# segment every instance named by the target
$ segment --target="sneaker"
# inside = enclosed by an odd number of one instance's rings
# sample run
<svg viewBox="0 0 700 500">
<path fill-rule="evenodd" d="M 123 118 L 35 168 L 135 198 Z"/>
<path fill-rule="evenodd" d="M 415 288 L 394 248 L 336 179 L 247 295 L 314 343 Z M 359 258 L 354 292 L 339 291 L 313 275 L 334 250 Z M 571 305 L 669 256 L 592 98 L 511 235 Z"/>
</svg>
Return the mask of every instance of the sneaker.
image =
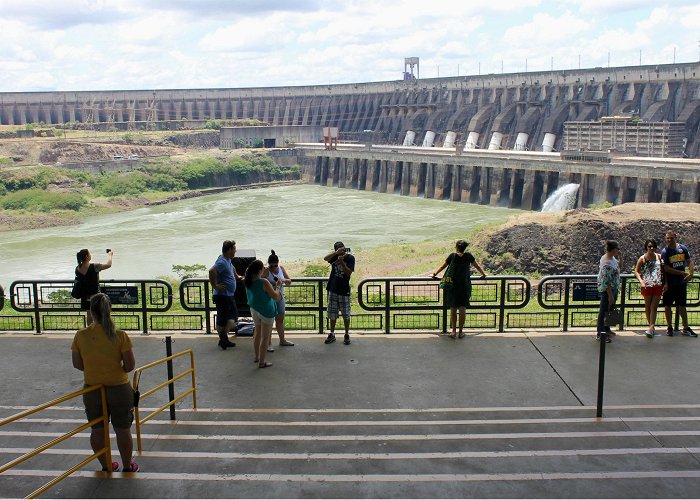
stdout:
<svg viewBox="0 0 700 500">
<path fill-rule="evenodd" d="M 120 468 L 120 466 L 119 462 L 115 461 L 114 460 L 111 464 L 111 471 L 114 472 L 118 472 Z M 108 472 L 108 469 L 106 468 L 102 468 L 103 473 L 104 472 Z"/>
<path fill-rule="evenodd" d="M 645 335 L 649 338 L 653 338 L 654 336 L 654 332 L 650 330 L 647 330 L 645 333 Z"/>
<path fill-rule="evenodd" d="M 604 333 L 603 335 L 602 333 L 602 338 L 603 338 L 605 343 L 611 343 L 612 341 L 612 337 L 609 335 Z M 599 341 L 601 340 L 601 335 L 599 334 L 597 335 L 596 336 L 596 340 Z"/>
<path fill-rule="evenodd" d="M 330 344 L 334 342 L 335 342 L 336 339 L 334 334 L 329 334 L 327 338 L 324 342 L 326 344 Z"/>
<path fill-rule="evenodd" d="M 673 328 L 669 327 L 667 327 L 666 335 L 668 336 L 672 336 L 674 335 L 674 331 Z"/>
<path fill-rule="evenodd" d="M 344 342 L 343 340 L 344 345 L 350 345 L 350 343 L 351 343 L 349 334 L 345 334 L 344 337 Z"/>
<path fill-rule="evenodd" d="M 284 340 L 279 343 L 280 346 L 292 346 L 296 345 L 294 343 L 290 341 Z"/>
<path fill-rule="evenodd" d="M 275 351 L 274 347 L 271 345 L 269 346 L 268 346 L 266 350 L 267 350 L 267 352 L 271 353 Z"/>
<path fill-rule="evenodd" d="M 235 343 L 228 340 L 224 341 L 225 340 L 219 340 L 218 345 L 222 350 L 226 350 L 229 347 L 235 347 L 236 345 Z"/>
<path fill-rule="evenodd" d="M 689 327 L 682 329 L 682 334 L 683 336 L 698 337 L 698 335 Z"/>
<path fill-rule="evenodd" d="M 137 463 L 132 461 L 130 466 L 127 470 L 126 466 L 123 470 L 123 472 L 137 472 L 139 469 L 139 467 Z"/>
</svg>

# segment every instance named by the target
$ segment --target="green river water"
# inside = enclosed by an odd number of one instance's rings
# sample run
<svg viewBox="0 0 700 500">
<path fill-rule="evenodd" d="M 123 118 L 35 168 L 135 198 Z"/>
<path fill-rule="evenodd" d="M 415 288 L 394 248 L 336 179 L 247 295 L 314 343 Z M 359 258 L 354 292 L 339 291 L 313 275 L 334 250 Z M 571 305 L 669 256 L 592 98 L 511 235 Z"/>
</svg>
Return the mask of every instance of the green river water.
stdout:
<svg viewBox="0 0 700 500">
<path fill-rule="evenodd" d="M 145 279 L 172 274 L 172 264 L 203 264 L 209 267 L 220 253 L 222 240 L 236 239 L 238 249 L 254 249 L 263 261 L 273 247 L 283 261 L 321 257 L 330 251 L 334 242 L 339 239 L 355 250 L 398 242 L 408 243 L 444 238 L 477 225 L 500 223 L 519 211 L 507 209 L 311 185 L 294 185 L 223 193 L 120 213 L 91 217 L 77 226 L 5 232 L 0 233 L 0 284 L 7 289 L 12 281 L 22 279 L 72 279 L 76 252 L 82 248 L 89 248 L 93 255 L 93 262 L 105 262 L 105 248 L 114 249 L 114 266 L 100 275 L 102 279 Z"/>
</svg>

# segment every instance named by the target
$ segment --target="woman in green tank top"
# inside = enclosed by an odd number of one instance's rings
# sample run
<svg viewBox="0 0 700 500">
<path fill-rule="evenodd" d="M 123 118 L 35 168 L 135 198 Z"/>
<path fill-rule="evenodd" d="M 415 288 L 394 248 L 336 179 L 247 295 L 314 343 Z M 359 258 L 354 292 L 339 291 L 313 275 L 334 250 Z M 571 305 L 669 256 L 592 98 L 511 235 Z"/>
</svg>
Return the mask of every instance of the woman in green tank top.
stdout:
<svg viewBox="0 0 700 500">
<path fill-rule="evenodd" d="M 266 368 L 273 365 L 265 361 L 265 357 L 267 350 L 267 342 L 270 337 L 277 311 L 276 301 L 280 300 L 281 296 L 279 289 L 280 285 L 279 280 L 274 288 L 268 280 L 262 278 L 264 267 L 263 261 L 255 260 L 247 268 L 245 274 L 245 281 L 247 300 L 250 307 L 255 327 L 253 339 L 255 351 L 255 360 L 260 368 Z"/>
</svg>

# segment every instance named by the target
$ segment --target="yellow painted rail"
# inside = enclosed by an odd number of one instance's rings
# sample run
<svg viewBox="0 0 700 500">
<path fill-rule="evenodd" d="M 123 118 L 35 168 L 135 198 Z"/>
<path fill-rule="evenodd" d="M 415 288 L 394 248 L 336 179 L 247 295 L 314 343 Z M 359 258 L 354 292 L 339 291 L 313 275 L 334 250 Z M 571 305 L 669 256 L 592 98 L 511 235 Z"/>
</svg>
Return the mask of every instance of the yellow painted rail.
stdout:
<svg viewBox="0 0 700 500">
<path fill-rule="evenodd" d="M 35 498 L 49 489 L 59 482 L 86 465 L 99 456 L 104 455 L 107 463 L 112 464 L 109 430 L 109 416 L 107 410 L 106 394 L 104 385 L 99 384 L 82 389 L 25 411 L 0 421 L 1 427 L 79 396 L 95 391 L 100 390 L 102 409 L 102 416 L 86 423 L 18 458 L 0 466 L 0 474 L 32 458 L 96 424 L 102 422 L 105 430 L 105 446 L 65 472 L 30 494 L 25 498 Z"/>
<path fill-rule="evenodd" d="M 134 371 L 133 380 L 133 386 L 134 390 L 138 390 L 141 375 L 144 371 L 182 356 L 189 355 L 190 359 L 190 368 L 177 375 L 176 375 L 159 385 L 145 392 L 140 395 L 140 401 L 151 395 L 157 391 L 186 376 L 191 374 L 191 387 L 186 391 L 164 405 L 160 407 L 142 419 L 140 415 L 139 407 L 135 406 L 135 419 L 137 439 L 137 448 L 139 453 L 142 453 L 141 425 L 152 419 L 161 412 L 173 405 L 190 394 L 192 394 L 194 409 L 197 409 L 196 389 L 194 356 L 192 350 L 190 349 L 181 352 L 153 362 L 138 368 Z"/>
</svg>

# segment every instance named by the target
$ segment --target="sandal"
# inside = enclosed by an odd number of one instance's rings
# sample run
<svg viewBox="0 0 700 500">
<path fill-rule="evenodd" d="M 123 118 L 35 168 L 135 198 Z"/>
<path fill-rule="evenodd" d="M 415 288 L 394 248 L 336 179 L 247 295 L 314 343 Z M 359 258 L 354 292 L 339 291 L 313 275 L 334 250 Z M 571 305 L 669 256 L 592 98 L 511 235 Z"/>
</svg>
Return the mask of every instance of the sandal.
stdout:
<svg viewBox="0 0 700 500">
<path fill-rule="evenodd" d="M 465 334 L 462 332 L 461 331 L 458 335 L 458 339 L 459 337 L 460 339 L 465 337 Z"/>
<path fill-rule="evenodd" d="M 124 468 L 123 472 L 137 472 L 139 469 L 139 467 L 137 463 L 132 461 L 129 469 Z"/>
<path fill-rule="evenodd" d="M 448 335 L 448 336 L 453 339 L 457 338 L 456 337 L 455 335 L 451 334 Z"/>
<path fill-rule="evenodd" d="M 115 461 L 114 460 L 111 464 L 111 472 L 118 472 L 120 468 L 120 466 L 119 462 Z M 107 468 L 102 468 L 102 471 L 105 472 L 109 472 Z"/>
<path fill-rule="evenodd" d="M 260 368 L 264 368 L 271 367 L 272 365 L 272 363 L 268 362 L 261 362 L 263 363 L 259 363 L 258 367 Z"/>
</svg>

